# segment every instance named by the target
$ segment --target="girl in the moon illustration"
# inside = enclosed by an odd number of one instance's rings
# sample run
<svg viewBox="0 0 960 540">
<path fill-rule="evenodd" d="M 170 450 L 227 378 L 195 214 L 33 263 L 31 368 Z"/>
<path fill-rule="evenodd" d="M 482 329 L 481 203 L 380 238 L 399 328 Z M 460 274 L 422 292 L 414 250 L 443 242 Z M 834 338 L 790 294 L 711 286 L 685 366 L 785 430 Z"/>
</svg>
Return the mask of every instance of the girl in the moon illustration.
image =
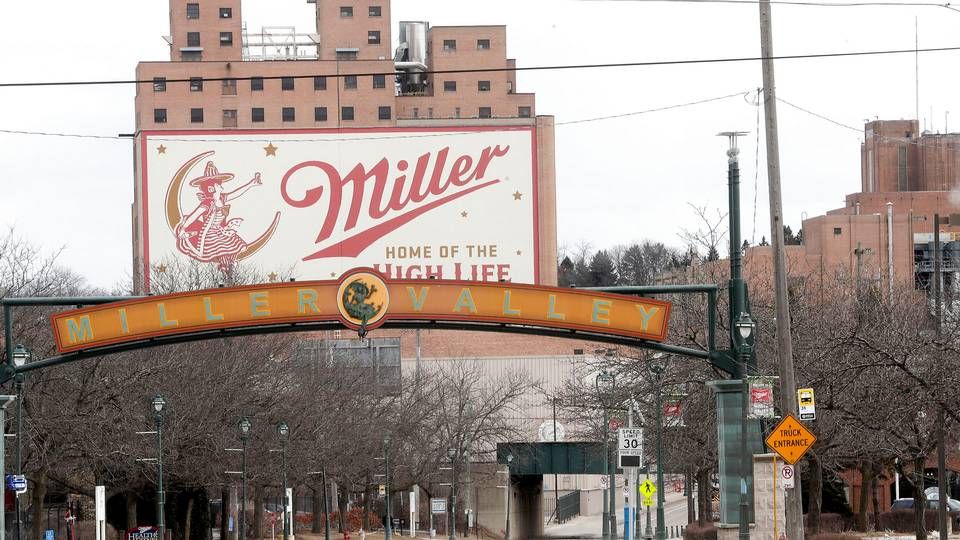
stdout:
<svg viewBox="0 0 960 540">
<path fill-rule="evenodd" d="M 238 255 L 247 247 L 247 243 L 237 233 L 237 229 L 242 222 L 242 218 L 235 218 L 227 220 L 230 210 L 229 202 L 241 196 L 254 186 L 262 184 L 260 172 L 256 173 L 253 179 L 233 191 L 225 192 L 222 184 L 235 178 L 232 173 L 220 173 L 212 161 L 208 161 L 203 175 L 190 181 L 189 185 L 200 189 L 197 195 L 200 201 L 197 207 L 176 226 L 177 246 L 181 252 L 199 261 L 206 262 L 216 262 L 221 270 L 225 272 L 229 271 Z"/>
</svg>

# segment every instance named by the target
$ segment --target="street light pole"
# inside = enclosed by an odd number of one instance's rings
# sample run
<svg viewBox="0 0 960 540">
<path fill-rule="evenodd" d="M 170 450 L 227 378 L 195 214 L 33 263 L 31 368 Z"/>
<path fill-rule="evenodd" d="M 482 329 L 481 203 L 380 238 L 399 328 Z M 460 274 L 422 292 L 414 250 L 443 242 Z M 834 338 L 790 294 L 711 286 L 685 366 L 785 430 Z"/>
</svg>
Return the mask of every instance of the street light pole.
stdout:
<svg viewBox="0 0 960 540">
<path fill-rule="evenodd" d="M 616 529 L 611 527 L 612 517 L 614 513 L 613 508 L 614 505 L 612 484 L 613 476 L 610 465 L 610 459 L 607 409 L 600 391 L 600 382 L 608 383 L 615 380 L 612 374 L 604 370 L 598 373 L 595 379 L 595 387 L 597 392 L 597 396 L 603 411 L 603 424 L 601 428 L 604 444 L 604 476 L 608 475 L 608 480 L 611 484 L 608 490 L 603 488 L 602 539 L 609 540 L 616 535 Z"/>
<path fill-rule="evenodd" d="M 22 418 L 24 380 L 25 375 L 19 371 L 15 376 L 15 384 L 17 400 L 17 408 L 16 413 L 17 419 L 16 442 L 16 475 L 22 475 L 22 435 L 23 431 Z M 30 360 L 31 354 L 29 350 L 21 344 L 18 344 L 13 351 L 13 359 L 14 365 L 18 368 L 23 366 Z M 22 529 L 20 494 L 16 493 L 16 540 L 21 540 L 21 527 Z"/>
<path fill-rule="evenodd" d="M 277 424 L 277 431 L 281 439 L 282 473 L 282 482 L 283 490 L 282 497 L 284 502 L 283 507 L 283 530 L 284 540 L 289 540 L 291 523 L 288 516 L 289 508 L 288 509 L 289 501 L 287 495 L 287 479 L 286 456 L 286 448 L 289 431 L 289 426 L 282 421 Z"/>
<path fill-rule="evenodd" d="M 508 453 L 506 457 L 507 463 L 506 495 L 506 519 L 504 540 L 511 540 L 510 520 L 511 500 L 511 482 L 513 453 Z"/>
<path fill-rule="evenodd" d="M 242 417 L 238 423 L 242 445 L 242 458 L 241 475 L 242 479 L 241 492 L 241 514 L 239 518 L 239 528 L 240 540 L 245 540 L 246 536 L 246 491 L 247 486 L 246 469 L 246 452 L 248 436 L 252 425 L 249 417 Z"/>
<path fill-rule="evenodd" d="M 450 487 L 451 487 L 451 497 L 449 517 L 449 521 L 450 525 L 448 533 L 449 540 L 456 540 L 456 492 L 455 488 L 457 475 L 456 474 L 456 463 L 455 459 L 458 453 L 457 449 L 452 448 L 448 448 L 447 453 L 451 463 L 451 475 L 452 475 Z"/>
<path fill-rule="evenodd" d="M 390 474 L 389 451 L 390 438 L 388 434 L 383 439 L 384 445 L 385 477 L 385 497 L 386 513 L 385 536 L 385 540 L 392 540 L 392 512 L 390 496 L 391 487 L 390 484 Z"/>
<path fill-rule="evenodd" d="M 650 364 L 650 370 L 655 374 L 656 394 L 656 422 L 657 444 L 656 448 L 657 464 L 657 515 L 656 536 L 657 540 L 666 540 L 664 502 L 663 451 L 662 438 L 663 440 L 662 413 L 662 379 L 664 367 L 658 364 Z"/>
<path fill-rule="evenodd" d="M 157 445 L 157 483 L 158 487 L 157 500 L 157 524 L 160 539 L 165 540 L 165 518 L 164 514 L 165 502 L 165 494 L 163 484 L 163 464 L 162 441 L 163 410 L 165 405 L 165 399 L 162 395 L 158 394 L 153 398 L 152 403 L 155 414 L 155 426 Z"/>
<path fill-rule="evenodd" d="M 323 496 L 324 521 L 325 527 L 324 535 L 325 540 L 331 540 L 330 522 L 330 514 L 328 504 L 328 498 L 329 494 L 325 467 L 325 463 L 322 468 Z"/>
<path fill-rule="evenodd" d="M 749 509 L 747 481 L 752 469 L 752 455 L 748 452 L 747 437 L 747 420 L 749 407 L 748 386 L 749 363 L 751 354 L 751 347 L 750 342 L 755 324 L 750 317 L 749 313 L 741 312 L 735 324 L 739 341 L 738 353 L 740 358 L 741 398 L 742 409 L 741 413 L 740 438 L 741 466 L 739 512 L 739 540 L 750 540 L 749 521 Z"/>
</svg>

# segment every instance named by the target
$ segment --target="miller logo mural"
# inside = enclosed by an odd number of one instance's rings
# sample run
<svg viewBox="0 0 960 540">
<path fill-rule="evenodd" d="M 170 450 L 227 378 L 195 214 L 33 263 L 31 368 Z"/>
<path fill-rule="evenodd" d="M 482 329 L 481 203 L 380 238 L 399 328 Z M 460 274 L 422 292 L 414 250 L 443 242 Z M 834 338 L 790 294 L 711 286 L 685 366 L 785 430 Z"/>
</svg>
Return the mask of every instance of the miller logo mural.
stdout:
<svg viewBox="0 0 960 540">
<path fill-rule="evenodd" d="M 189 260 L 216 265 L 227 272 L 238 261 L 246 261 L 264 271 L 290 271 L 299 279 L 335 279 L 351 268 L 370 267 L 392 279 L 431 279 L 536 283 L 538 278 L 539 233 L 537 221 L 538 194 L 535 129 L 524 127 L 391 129 L 198 132 L 142 132 L 141 139 L 139 210 L 142 232 L 140 243 L 147 287 L 152 273 L 165 271 L 167 261 Z"/>
</svg>

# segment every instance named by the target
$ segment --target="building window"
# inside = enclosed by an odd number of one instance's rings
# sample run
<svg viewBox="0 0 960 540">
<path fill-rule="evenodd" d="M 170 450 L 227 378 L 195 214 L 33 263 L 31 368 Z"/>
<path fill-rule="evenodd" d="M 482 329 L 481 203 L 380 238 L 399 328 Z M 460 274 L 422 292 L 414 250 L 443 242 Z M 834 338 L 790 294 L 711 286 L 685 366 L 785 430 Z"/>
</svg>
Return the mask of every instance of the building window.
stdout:
<svg viewBox="0 0 960 540">
<path fill-rule="evenodd" d="M 186 19 L 199 19 L 200 13 L 199 3 L 188 3 L 186 6 Z"/>
<path fill-rule="evenodd" d="M 191 77 L 189 87 L 190 91 L 195 92 L 199 92 L 203 90 L 203 79 L 200 77 Z"/>
<path fill-rule="evenodd" d="M 455 110 L 455 116 L 456 118 L 460 118 L 461 116 L 461 109 L 460 107 L 456 107 Z"/>
<path fill-rule="evenodd" d="M 527 106 L 519 106 L 518 109 L 518 116 L 523 118 L 527 118 L 531 117 L 531 107 Z"/>
<path fill-rule="evenodd" d="M 337 50 L 336 53 L 336 59 L 342 61 L 350 61 L 358 59 L 358 52 L 351 50 Z"/>
<path fill-rule="evenodd" d="M 166 81 L 165 77 L 153 77 L 153 88 L 154 92 L 166 92 Z"/>
<path fill-rule="evenodd" d="M 237 84 L 236 79 L 224 79 L 222 82 L 222 95 L 237 95 Z"/>
<path fill-rule="evenodd" d="M 220 32 L 219 37 L 220 35 L 220 46 L 233 46 L 233 36 L 232 32 Z"/>
<path fill-rule="evenodd" d="M 250 81 L 251 87 L 251 91 L 262 91 L 264 87 L 264 79 L 261 77 L 252 77 Z"/>
<path fill-rule="evenodd" d="M 477 42 L 477 49 L 480 50 L 489 50 L 490 48 L 490 40 L 488 39 L 478 39 Z"/>
<path fill-rule="evenodd" d="M 368 12 L 368 16 L 371 17 L 381 17 L 382 15 L 382 11 L 381 6 L 369 6 Z"/>
<path fill-rule="evenodd" d="M 315 107 L 314 111 L 315 121 L 318 122 L 325 122 L 328 120 L 327 109 L 326 107 Z"/>
<path fill-rule="evenodd" d="M 187 46 L 192 47 L 200 47 L 200 32 L 187 32 Z"/>
<path fill-rule="evenodd" d="M 223 110 L 223 127 L 228 128 L 236 128 L 238 124 L 237 121 L 237 110 Z"/>
<path fill-rule="evenodd" d="M 353 75 L 346 75 L 344 78 L 344 89 L 357 89 L 357 76 Z"/>
<path fill-rule="evenodd" d="M 327 78 L 324 76 L 316 76 L 313 78 L 314 88 L 315 91 L 321 91 L 327 89 Z"/>
<path fill-rule="evenodd" d="M 490 81 L 478 81 L 478 91 L 482 92 L 486 92 L 490 91 L 491 87 L 491 85 Z"/>
<path fill-rule="evenodd" d="M 833 228 L 833 234 L 836 235 L 841 235 L 842 233 L 842 228 L 838 227 L 834 227 L 836 228 Z"/>
<path fill-rule="evenodd" d="M 167 110 L 164 108 L 160 108 L 158 109 L 154 109 L 154 123 L 167 123 Z"/>
<path fill-rule="evenodd" d="M 190 119 L 191 123 L 203 123 L 203 108 L 190 108 Z"/>
<path fill-rule="evenodd" d="M 181 61 L 186 62 L 198 62 L 202 60 L 202 53 L 199 51 L 182 51 L 181 54 Z"/>
<path fill-rule="evenodd" d="M 294 90 L 295 85 L 293 77 L 281 77 L 281 86 L 282 90 L 286 91 L 290 91 Z"/>
<path fill-rule="evenodd" d="M 371 30 L 368 33 L 368 44 L 380 44 L 381 41 L 380 32 L 381 31 Z"/>
<path fill-rule="evenodd" d="M 457 88 L 457 84 L 456 81 L 444 81 L 443 88 L 445 92 L 455 92 Z"/>
<path fill-rule="evenodd" d="M 478 112 L 479 119 L 480 118 L 491 118 L 492 115 L 490 107 L 479 107 Z"/>
<path fill-rule="evenodd" d="M 343 18 L 349 18 L 353 17 L 353 7 L 351 6 L 341 6 L 340 9 L 340 16 Z"/>
<path fill-rule="evenodd" d="M 443 40 L 443 50 L 448 51 L 452 51 L 456 50 L 456 40 Z"/>
<path fill-rule="evenodd" d="M 428 111 L 428 118 L 433 118 L 434 114 L 433 108 L 429 106 Z"/>
<path fill-rule="evenodd" d="M 350 106 L 344 106 L 341 110 L 341 119 L 350 121 L 354 120 L 354 107 Z"/>
<path fill-rule="evenodd" d="M 373 89 L 381 89 L 385 88 L 385 75 L 381 74 L 374 74 L 373 77 Z"/>
<path fill-rule="evenodd" d="M 219 10 L 220 18 L 223 19 L 227 19 L 232 18 L 232 8 L 226 7 L 228 8 L 223 8 L 222 6 Z"/>
<path fill-rule="evenodd" d="M 264 122 L 264 108 L 258 107 L 251 109 L 252 122 Z"/>
<path fill-rule="evenodd" d="M 378 109 L 378 120 L 390 120 L 392 116 L 391 106 L 380 106 Z"/>
<path fill-rule="evenodd" d="M 414 119 L 419 118 L 419 108 L 415 107 L 412 110 L 412 115 Z"/>
<path fill-rule="evenodd" d="M 295 107 L 282 107 L 282 122 L 291 122 L 295 121 Z"/>
</svg>

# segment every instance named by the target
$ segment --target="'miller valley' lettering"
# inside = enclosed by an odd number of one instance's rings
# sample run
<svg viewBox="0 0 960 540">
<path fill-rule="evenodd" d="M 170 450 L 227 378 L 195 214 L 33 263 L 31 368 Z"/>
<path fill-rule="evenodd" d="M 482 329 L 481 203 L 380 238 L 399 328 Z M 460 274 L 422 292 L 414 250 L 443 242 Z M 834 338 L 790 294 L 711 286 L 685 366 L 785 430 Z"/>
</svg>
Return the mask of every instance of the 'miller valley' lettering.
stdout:
<svg viewBox="0 0 960 540">
<path fill-rule="evenodd" d="M 377 224 L 342 241 L 304 257 L 304 261 L 328 257 L 356 257 L 374 242 L 421 215 L 477 190 L 499 183 L 499 178 L 484 181 L 487 170 L 493 160 L 508 155 L 511 146 L 485 147 L 477 158 L 465 154 L 456 158 L 447 166 L 450 148 L 445 146 L 434 156 L 428 152 L 418 157 L 411 177 L 406 176 L 410 164 L 405 160 L 396 161 L 396 169 L 400 174 L 392 179 L 390 163 L 385 157 L 368 170 L 359 163 L 342 178 L 334 166 L 324 161 L 305 161 L 290 168 L 282 178 L 280 188 L 284 202 L 296 208 L 307 208 L 319 204 L 327 187 L 326 214 L 315 243 L 319 244 L 330 237 L 336 230 L 349 231 L 355 228 L 362 209 L 367 185 L 372 179 L 372 190 L 366 212 Z M 352 194 L 344 222 L 338 226 L 344 187 L 351 185 Z M 410 209 L 411 204 L 420 205 Z M 405 189 L 409 179 L 409 188 Z"/>
</svg>

